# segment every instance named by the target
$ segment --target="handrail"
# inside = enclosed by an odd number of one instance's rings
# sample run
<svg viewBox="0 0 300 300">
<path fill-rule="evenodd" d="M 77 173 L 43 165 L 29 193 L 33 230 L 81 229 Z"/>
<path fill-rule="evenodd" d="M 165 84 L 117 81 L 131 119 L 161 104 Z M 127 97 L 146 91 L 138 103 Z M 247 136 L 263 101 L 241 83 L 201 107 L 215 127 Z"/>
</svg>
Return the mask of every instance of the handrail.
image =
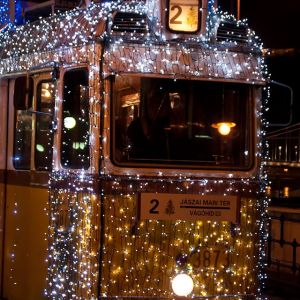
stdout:
<svg viewBox="0 0 300 300">
<path fill-rule="evenodd" d="M 272 162 L 300 162 L 300 122 L 287 128 L 272 132 L 268 134 L 267 139 L 269 146 L 270 157 Z"/>
<path fill-rule="evenodd" d="M 295 237 L 292 241 L 286 241 L 284 237 L 284 231 L 285 223 L 286 221 L 296 223 L 300 223 L 300 220 L 297 220 L 291 219 L 287 217 L 283 214 L 282 213 L 279 217 L 277 216 L 270 216 L 271 220 L 269 224 L 270 227 L 269 230 L 270 233 L 268 237 L 267 263 L 269 267 L 272 265 L 276 265 L 279 271 L 280 267 L 290 268 L 294 275 L 298 270 L 299 276 L 300 274 L 300 265 L 297 261 L 297 250 L 298 246 L 300 249 L 300 243 L 298 243 Z M 281 261 L 277 259 L 276 260 L 272 259 L 272 243 L 274 243 L 279 244 L 282 248 L 285 246 L 291 246 L 292 248 L 292 257 L 291 261 L 287 260 Z M 280 235 L 279 239 L 272 238 L 271 231 L 272 224 L 272 220 L 279 220 L 280 222 Z"/>
</svg>

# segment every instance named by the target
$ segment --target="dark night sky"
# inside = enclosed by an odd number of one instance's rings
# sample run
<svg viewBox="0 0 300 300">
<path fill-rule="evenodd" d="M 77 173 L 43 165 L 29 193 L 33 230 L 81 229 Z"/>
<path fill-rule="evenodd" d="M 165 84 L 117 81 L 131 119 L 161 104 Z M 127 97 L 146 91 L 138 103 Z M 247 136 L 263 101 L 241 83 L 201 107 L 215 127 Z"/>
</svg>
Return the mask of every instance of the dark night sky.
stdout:
<svg viewBox="0 0 300 300">
<path fill-rule="evenodd" d="M 246 17 L 250 26 L 263 41 L 264 48 L 282 49 L 287 48 L 297 48 L 294 55 L 273 55 L 269 58 L 267 58 L 268 68 L 271 74 L 271 78 L 276 81 L 289 85 L 293 89 L 294 95 L 294 103 L 291 109 L 289 106 L 290 93 L 285 98 L 275 87 L 271 85 L 271 96 L 270 109 L 268 118 L 271 123 L 279 123 L 287 121 L 291 110 L 293 117 L 292 123 L 300 122 L 300 94 L 299 83 L 300 55 L 300 0 L 241 0 L 241 18 Z M 280 89 L 281 92 L 287 89 Z"/>
<path fill-rule="evenodd" d="M 300 4 L 300 0 L 241 0 L 241 17 L 244 18 L 246 17 L 251 28 L 255 30 L 256 34 L 260 36 L 264 44 L 264 48 L 300 48 Z"/>
</svg>

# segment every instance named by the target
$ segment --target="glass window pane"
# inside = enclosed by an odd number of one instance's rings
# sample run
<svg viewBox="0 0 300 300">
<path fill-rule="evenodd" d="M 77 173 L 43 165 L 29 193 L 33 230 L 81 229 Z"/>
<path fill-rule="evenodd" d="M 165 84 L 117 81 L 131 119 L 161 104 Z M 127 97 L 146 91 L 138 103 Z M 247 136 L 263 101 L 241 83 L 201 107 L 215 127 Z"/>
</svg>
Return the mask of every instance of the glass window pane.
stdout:
<svg viewBox="0 0 300 300">
<path fill-rule="evenodd" d="M 30 108 L 32 106 L 33 88 L 33 79 L 30 77 L 24 76 L 22 76 L 15 79 L 14 101 L 14 106 L 16 110 L 26 110 L 26 108 Z M 27 83 L 27 79 L 28 77 L 28 81 Z"/>
<path fill-rule="evenodd" d="M 45 81 L 39 83 L 37 87 L 37 93 L 36 97 L 37 101 L 36 125 L 35 142 L 35 166 L 37 170 L 50 170 L 52 165 L 52 149 L 53 139 L 52 122 L 54 111 L 55 89 L 55 84 L 50 81 Z"/>
<path fill-rule="evenodd" d="M 87 69 L 77 69 L 66 72 L 64 79 L 63 102 L 63 118 L 61 152 L 61 162 L 64 167 L 73 168 L 82 168 L 87 169 L 89 166 L 89 118 L 88 73 Z"/>
<path fill-rule="evenodd" d="M 15 110 L 15 121 L 14 144 L 14 149 L 13 164 L 16 169 L 30 169 L 31 146 L 32 126 L 32 114 L 24 110 Z"/>
<path fill-rule="evenodd" d="M 248 85 L 197 81 L 164 79 L 160 78 L 144 78 L 125 76 L 116 76 L 114 88 L 114 96 L 113 159 L 115 163 L 129 165 L 140 164 L 186 165 L 190 167 L 227 168 L 249 168 L 251 161 L 251 147 L 250 143 L 251 115 L 249 107 L 250 99 L 250 90 Z"/>
</svg>

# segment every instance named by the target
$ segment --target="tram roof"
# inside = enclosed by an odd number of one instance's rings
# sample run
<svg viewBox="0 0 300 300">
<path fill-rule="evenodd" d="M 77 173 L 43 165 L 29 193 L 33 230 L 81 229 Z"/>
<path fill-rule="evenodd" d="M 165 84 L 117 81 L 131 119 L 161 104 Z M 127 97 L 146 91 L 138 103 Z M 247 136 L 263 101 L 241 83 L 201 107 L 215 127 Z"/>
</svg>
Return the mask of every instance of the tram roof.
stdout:
<svg viewBox="0 0 300 300">
<path fill-rule="evenodd" d="M 106 37 L 112 38 L 113 47 L 108 49 L 105 61 L 110 66 L 108 72 L 125 72 L 129 69 L 133 72 L 145 72 L 170 74 L 177 73 L 182 74 L 187 77 L 197 77 L 233 80 L 255 82 L 259 83 L 263 82 L 260 59 L 255 50 L 250 54 L 249 47 L 241 30 L 246 33 L 248 27 L 242 26 L 236 22 L 229 23 L 221 20 L 219 24 L 220 30 L 215 30 L 215 39 L 226 39 L 227 32 L 231 33 L 237 29 L 236 38 L 236 43 L 232 43 L 234 51 L 231 55 L 223 44 L 218 42 L 218 49 L 214 49 L 210 43 L 197 37 L 193 40 L 165 41 L 158 35 L 154 33 L 155 29 L 151 24 L 153 17 L 144 1 L 128 1 L 124 0 L 94 4 L 85 9 L 77 9 L 20 26 L 12 27 L 0 32 L 0 71 L 2 75 L 25 70 L 26 65 L 34 66 L 39 59 L 37 55 L 34 59 L 37 60 L 32 64 L 32 57 L 38 54 L 87 45 L 102 40 Z M 127 20 L 115 26 L 116 12 L 127 14 Z M 147 52 L 154 52 L 162 55 L 155 55 L 155 62 L 156 66 L 152 66 Z M 138 58 L 131 56 L 138 51 L 142 61 L 136 64 L 131 68 L 132 62 Z M 121 44 L 127 44 L 129 51 L 123 51 Z M 164 63 L 169 59 L 173 62 L 170 66 Z M 131 50 L 130 45 L 136 44 L 136 48 Z M 114 36 L 112 28 L 116 29 L 117 35 Z M 128 20 L 131 28 L 127 31 Z M 129 66 L 124 64 L 124 60 L 129 62 Z M 108 63 L 108 56 L 113 64 Z M 190 68 L 186 73 L 187 63 Z M 113 44 L 113 39 L 118 42 Z M 231 29 L 227 28 L 228 23 Z"/>
<path fill-rule="evenodd" d="M 16 57 L 32 53 L 36 53 L 54 50 L 63 47 L 71 47 L 89 43 L 99 37 L 104 33 L 106 20 L 113 8 L 113 4 L 107 5 L 94 4 L 87 9 L 77 9 L 47 18 L 40 19 L 37 21 L 20 26 L 12 27 L 6 30 L 4 33 L 0 34 L 0 59 L 4 59 L 11 56 Z"/>
<path fill-rule="evenodd" d="M 125 39 L 133 37 L 132 41 L 136 40 L 143 41 L 146 37 L 154 42 L 163 41 L 159 34 L 153 32 L 160 29 L 154 24 L 144 24 L 144 28 L 140 23 L 151 23 L 158 16 L 154 16 L 153 8 L 149 8 L 145 1 L 140 1 L 116 0 L 116 1 L 92 4 L 88 8 L 82 9 L 76 9 L 69 11 L 20 26 L 13 26 L 0 30 L 0 60 L 9 57 L 16 57 L 28 54 L 45 52 L 65 47 L 76 47 L 96 41 L 111 33 L 110 31 L 113 27 L 115 12 L 120 12 L 127 13 L 126 19 L 123 24 L 118 24 L 114 27 L 120 26 L 120 35 Z M 237 43 L 235 49 L 241 50 L 246 44 L 248 26 L 238 21 L 231 21 L 225 20 L 220 17 L 218 22 L 214 21 L 218 26 L 210 30 L 215 39 L 219 41 L 229 39 Z M 195 35 L 194 42 L 201 44 L 201 37 Z M 190 39 L 177 42 L 188 44 Z M 123 27 L 126 23 L 130 28 Z M 144 35 L 140 32 L 144 29 Z M 138 14 L 141 18 L 136 17 Z M 203 42 L 208 44 L 211 42 Z M 135 14 L 130 15 L 130 12 Z"/>
</svg>

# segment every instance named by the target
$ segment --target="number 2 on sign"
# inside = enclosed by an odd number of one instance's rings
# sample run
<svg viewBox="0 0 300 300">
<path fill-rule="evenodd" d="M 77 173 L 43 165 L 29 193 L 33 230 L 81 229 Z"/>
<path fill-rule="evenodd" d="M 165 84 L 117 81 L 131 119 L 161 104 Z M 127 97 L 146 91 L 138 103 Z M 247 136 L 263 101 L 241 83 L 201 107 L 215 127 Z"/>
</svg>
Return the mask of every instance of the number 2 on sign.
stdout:
<svg viewBox="0 0 300 300">
<path fill-rule="evenodd" d="M 175 5 L 171 7 L 172 12 L 173 10 L 177 10 L 177 11 L 174 16 L 170 19 L 170 24 L 182 24 L 182 21 L 178 21 L 177 19 L 179 18 L 182 13 L 182 9 L 179 5 Z"/>
<path fill-rule="evenodd" d="M 187 32 L 195 32 L 198 30 L 199 20 L 199 4 L 200 0 L 187 0 L 183 1 L 177 0 L 169 0 L 169 27 L 172 31 Z"/>
<path fill-rule="evenodd" d="M 160 211 L 156 210 L 159 205 L 159 201 L 156 199 L 152 199 L 150 202 L 152 205 L 151 209 L 149 211 L 150 214 L 159 214 L 159 212 Z"/>
</svg>

